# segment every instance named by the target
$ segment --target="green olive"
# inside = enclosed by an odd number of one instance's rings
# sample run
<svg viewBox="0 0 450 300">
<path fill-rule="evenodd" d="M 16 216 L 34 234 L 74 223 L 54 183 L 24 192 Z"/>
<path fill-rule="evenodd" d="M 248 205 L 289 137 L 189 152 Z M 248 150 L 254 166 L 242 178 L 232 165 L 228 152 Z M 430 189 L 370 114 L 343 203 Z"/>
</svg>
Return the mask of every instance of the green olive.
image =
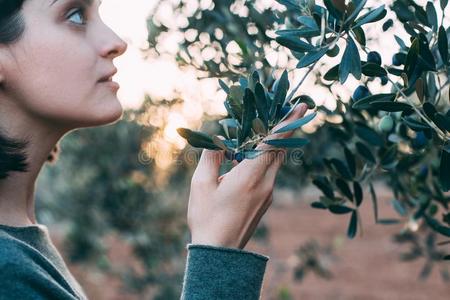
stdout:
<svg viewBox="0 0 450 300">
<path fill-rule="evenodd" d="M 385 132 L 390 132 L 393 128 L 394 124 L 394 120 L 393 119 L 390 115 L 387 115 L 383 117 L 378 124 L 378 127 L 380 131 Z"/>
</svg>

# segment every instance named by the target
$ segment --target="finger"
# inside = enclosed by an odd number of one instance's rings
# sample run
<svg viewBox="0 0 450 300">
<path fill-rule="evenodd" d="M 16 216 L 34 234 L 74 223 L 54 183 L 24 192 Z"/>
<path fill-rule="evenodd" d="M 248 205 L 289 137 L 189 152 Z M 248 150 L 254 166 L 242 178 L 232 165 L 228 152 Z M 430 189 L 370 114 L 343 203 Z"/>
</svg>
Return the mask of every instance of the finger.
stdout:
<svg viewBox="0 0 450 300">
<path fill-rule="evenodd" d="M 264 143 L 260 143 L 256 148 L 256 150 L 262 150 L 266 152 L 253 159 L 244 159 L 239 165 L 242 167 L 238 168 L 234 168 L 232 171 L 241 173 L 239 175 L 245 178 L 249 176 L 256 176 L 255 179 L 259 179 L 264 176 L 269 166 L 271 165 L 275 155 L 272 151 L 280 149 Z M 308 108 L 306 104 L 302 103 L 303 104 L 298 105 L 286 119 L 275 127 L 275 131 L 300 118 L 305 114 Z M 276 134 L 272 134 L 264 139 L 273 139 L 288 138 L 293 134 L 293 130 L 289 132 L 280 133 Z"/>
<path fill-rule="evenodd" d="M 217 181 L 219 184 L 221 182 L 226 174 L 224 174 L 220 176 Z"/>
<path fill-rule="evenodd" d="M 203 183 L 208 183 L 215 187 L 217 186 L 221 163 L 223 162 L 224 158 L 224 151 L 213 150 L 203 149 L 200 160 L 195 171 L 193 175 L 193 180 L 202 182 Z"/>
<path fill-rule="evenodd" d="M 276 154 L 276 150 L 272 149 L 268 149 L 263 153 L 255 158 L 249 159 L 245 159 L 238 164 L 237 166 L 230 170 L 229 175 L 244 180 L 250 180 L 255 182 L 259 180 L 264 177 L 268 167 L 272 164 L 273 159 L 274 159 Z"/>
<path fill-rule="evenodd" d="M 279 124 L 272 129 L 272 132 L 274 132 L 281 128 L 298 119 L 303 117 L 308 109 L 308 105 L 304 103 L 300 103 L 292 112 L 289 116 L 289 117 Z M 290 131 L 288 132 L 281 133 L 275 134 L 275 133 L 268 136 L 268 138 L 273 139 L 284 138 L 292 136 L 293 132 L 295 131 Z"/>
<path fill-rule="evenodd" d="M 286 154 L 287 151 L 283 149 L 284 150 L 279 150 L 276 157 L 272 163 L 269 167 L 266 173 L 265 180 L 267 185 L 273 186 L 275 183 L 276 176 L 280 168 L 285 160 Z"/>
<path fill-rule="evenodd" d="M 262 218 L 267 211 L 268 209 L 271 205 L 273 201 L 273 193 L 270 193 L 263 203 L 263 205 L 258 213 L 258 215 L 252 221 L 249 226 L 249 227 L 240 244 L 241 249 L 242 247 L 243 249 L 248 242 L 255 232 L 256 229 Z"/>
<path fill-rule="evenodd" d="M 222 175 L 218 178 L 218 183 L 220 183 L 228 172 Z M 233 167 L 232 168 L 236 167 L 239 163 L 238 161 L 234 160 L 232 162 Z"/>
</svg>

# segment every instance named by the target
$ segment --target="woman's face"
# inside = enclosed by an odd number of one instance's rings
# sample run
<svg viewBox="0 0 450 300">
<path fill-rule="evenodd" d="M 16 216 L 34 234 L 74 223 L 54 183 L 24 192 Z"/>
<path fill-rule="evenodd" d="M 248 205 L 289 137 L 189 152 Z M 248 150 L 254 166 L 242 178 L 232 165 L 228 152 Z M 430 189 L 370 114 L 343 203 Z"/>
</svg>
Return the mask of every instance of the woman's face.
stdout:
<svg viewBox="0 0 450 300">
<path fill-rule="evenodd" d="M 118 84 L 104 79 L 112 76 L 116 71 L 112 60 L 126 51 L 126 43 L 101 21 L 98 12 L 99 0 L 26 0 L 22 9 L 25 22 L 25 31 L 21 39 L 11 45 L 0 45 L 0 72 L 4 79 L 4 92 L 27 116 L 59 128 L 69 128 L 88 127 L 110 123 L 120 118 L 122 114 L 122 108 L 116 96 Z"/>
</svg>

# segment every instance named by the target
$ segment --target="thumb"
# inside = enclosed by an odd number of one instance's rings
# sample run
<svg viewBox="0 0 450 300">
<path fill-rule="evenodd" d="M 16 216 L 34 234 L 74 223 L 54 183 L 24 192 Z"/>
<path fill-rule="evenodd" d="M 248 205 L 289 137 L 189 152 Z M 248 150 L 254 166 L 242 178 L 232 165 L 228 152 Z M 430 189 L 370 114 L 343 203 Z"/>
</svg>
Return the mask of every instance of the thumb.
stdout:
<svg viewBox="0 0 450 300">
<path fill-rule="evenodd" d="M 218 182 L 218 178 L 221 164 L 224 159 L 224 150 L 213 150 L 203 149 L 199 162 L 193 176 L 193 180 L 217 186 Z"/>
</svg>

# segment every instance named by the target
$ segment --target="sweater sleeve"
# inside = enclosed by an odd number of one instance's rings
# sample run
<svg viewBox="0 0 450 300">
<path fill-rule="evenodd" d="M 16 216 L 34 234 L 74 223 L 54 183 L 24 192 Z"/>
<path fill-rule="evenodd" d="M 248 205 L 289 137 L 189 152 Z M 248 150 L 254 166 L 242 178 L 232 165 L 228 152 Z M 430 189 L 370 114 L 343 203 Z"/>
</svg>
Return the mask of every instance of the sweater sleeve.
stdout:
<svg viewBox="0 0 450 300">
<path fill-rule="evenodd" d="M 239 249 L 219 247 L 206 245 L 187 244 L 188 253 L 181 298 L 182 300 L 231 299 L 252 300 L 259 299 L 266 266 L 269 257 L 255 253 Z"/>
</svg>

